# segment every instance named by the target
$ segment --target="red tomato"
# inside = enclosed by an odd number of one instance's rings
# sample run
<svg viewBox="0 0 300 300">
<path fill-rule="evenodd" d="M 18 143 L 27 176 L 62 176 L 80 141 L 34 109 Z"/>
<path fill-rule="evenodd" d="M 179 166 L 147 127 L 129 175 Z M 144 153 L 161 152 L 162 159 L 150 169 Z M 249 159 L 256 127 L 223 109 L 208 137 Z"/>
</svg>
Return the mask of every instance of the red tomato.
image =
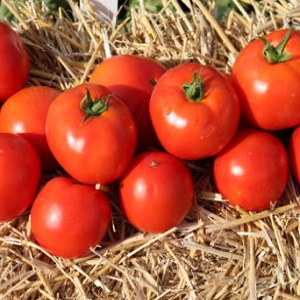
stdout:
<svg viewBox="0 0 300 300">
<path fill-rule="evenodd" d="M 217 154 L 214 161 L 214 167 L 213 172 L 217 190 L 227 199 L 229 204 L 240 207 L 249 211 L 256 211 L 268 209 L 279 200 L 285 189 L 287 183 L 289 170 L 288 165 L 288 159 L 286 151 L 280 140 L 271 133 L 256 129 L 243 128 L 239 130 L 227 147 Z"/>
<path fill-rule="evenodd" d="M 254 40 L 243 49 L 237 57 L 232 70 L 233 81 L 240 99 L 243 117 L 251 124 L 259 128 L 267 130 L 278 130 L 288 128 L 296 125 L 300 123 L 300 87 L 299 83 L 300 79 L 300 32 L 293 30 L 287 41 L 286 45 L 282 48 L 282 43 L 279 50 L 289 56 L 284 56 L 283 61 L 269 63 L 264 56 L 263 51 L 265 44 L 261 39 Z M 287 33 L 286 29 L 273 32 L 263 37 L 274 47 L 279 45 Z M 269 54 L 269 49 L 264 52 Z M 271 55 L 265 54 L 268 58 Z M 270 51 L 274 52 L 274 48 Z"/>
<path fill-rule="evenodd" d="M 292 171 L 294 177 L 299 184 L 300 182 L 300 126 L 296 126 L 298 127 L 294 128 L 290 137 L 289 146 L 289 155 L 291 171 Z"/>
<path fill-rule="evenodd" d="M 0 101 L 3 102 L 9 97 L 23 87 L 26 83 L 29 77 L 30 65 L 30 59 L 24 44 L 22 40 L 18 34 L 10 27 L 4 23 L 0 21 L 0 83 Z"/>
<path fill-rule="evenodd" d="M 37 242 L 46 250 L 53 255 L 69 258 L 81 257 L 89 253 L 91 247 L 94 247 L 102 241 L 108 229 L 111 218 L 111 207 L 107 198 L 103 192 L 86 185 L 80 184 L 72 179 L 64 177 L 56 177 L 47 182 L 40 191 L 35 200 L 31 210 L 31 227 L 32 233 Z"/>
<path fill-rule="evenodd" d="M 158 147 L 159 145 L 157 138 L 152 125 L 149 113 L 149 101 L 155 83 L 167 69 L 157 61 L 145 57 L 130 55 L 117 55 L 102 61 L 91 74 L 90 81 L 96 83 L 106 86 L 125 102 L 128 106 L 137 124 L 138 136 L 138 150 L 145 150 L 150 147 Z"/>
<path fill-rule="evenodd" d="M 112 182 L 121 176 L 129 164 L 134 154 L 136 143 L 136 129 L 134 120 L 127 106 L 106 87 L 90 83 L 86 83 L 64 91 L 55 98 L 49 109 L 46 121 L 46 135 L 49 146 L 54 156 L 63 168 L 74 178 L 82 183 L 91 184 L 107 184 Z"/>
<path fill-rule="evenodd" d="M 33 146 L 22 137 L 20 136 L 9 133 L 0 133 L 0 215 L 0 222 L 8 221 L 19 216 L 27 210 L 35 198 L 41 175 L 41 167 L 39 158 Z"/>
<path fill-rule="evenodd" d="M 227 78 L 217 72 L 214 68 L 196 63 L 186 63 L 169 69 L 159 80 L 154 88 L 150 101 L 150 114 L 154 128 L 163 147 L 170 153 L 180 158 L 190 160 L 205 158 L 216 154 L 230 141 L 237 129 L 239 121 L 240 111 L 239 102 L 233 89 Z"/>
<path fill-rule="evenodd" d="M 60 92 L 52 88 L 45 86 L 31 86 L 20 90 L 7 99 L 2 106 L 0 114 L 0 132 L 8 132 L 21 135 L 27 139 L 34 147 L 39 155 L 42 165 L 43 170 L 52 170 L 59 165 L 54 158 L 48 146 L 47 139 L 46 141 L 45 126 L 47 113 L 51 103 Z"/>
<path fill-rule="evenodd" d="M 137 155 L 122 178 L 119 185 L 120 203 L 123 211 L 129 222 L 138 229 L 143 231 L 156 233 L 163 232 L 180 224 L 188 213 L 192 205 L 194 194 L 193 183 L 191 175 L 188 169 L 179 159 L 168 153 L 157 151 L 149 151 Z"/>
</svg>

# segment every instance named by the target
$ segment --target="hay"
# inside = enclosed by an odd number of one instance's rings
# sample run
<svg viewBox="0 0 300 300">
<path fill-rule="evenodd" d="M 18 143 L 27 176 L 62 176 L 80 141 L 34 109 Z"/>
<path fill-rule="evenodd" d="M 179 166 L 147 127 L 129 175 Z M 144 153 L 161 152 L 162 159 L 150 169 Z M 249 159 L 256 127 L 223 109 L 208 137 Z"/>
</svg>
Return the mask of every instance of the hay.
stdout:
<svg viewBox="0 0 300 300">
<path fill-rule="evenodd" d="M 113 204 L 113 223 L 103 243 L 91 251 L 89 256 L 73 260 L 57 258 L 47 253 L 32 241 L 28 213 L 17 219 L 0 225 L 0 299 L 205 299 L 261 299 L 265 300 L 300 299 L 300 229 L 299 222 L 300 202 L 298 185 L 290 178 L 286 191 L 274 209 L 258 213 L 250 213 L 227 206 L 224 199 L 215 191 L 211 175 L 212 161 L 208 160 L 188 163 L 194 177 L 197 198 L 190 213 L 180 226 L 162 234 L 155 235 L 138 232 L 127 223 L 119 210 L 116 197 L 113 193 L 109 194 Z M 200 0 L 182 1 L 192 10 L 188 16 L 175 1 L 163 1 L 164 7 L 160 14 L 149 13 L 142 5 L 130 11 L 130 17 L 120 24 L 115 21 L 103 24 L 96 20 L 92 11 L 87 15 L 83 15 L 78 7 L 72 3 L 72 16 L 66 16 L 62 10 L 54 17 L 46 14 L 42 6 L 39 10 L 29 1 L 16 11 L 12 1 L 4 0 L 4 4 L 12 11 L 18 22 L 11 24 L 20 33 L 30 52 L 32 67 L 29 85 L 44 84 L 61 89 L 67 88 L 86 81 L 95 65 L 105 58 L 115 54 L 128 53 L 141 55 L 157 59 L 169 67 L 185 61 L 196 61 L 214 66 L 223 72 L 229 72 L 239 50 L 256 36 L 286 26 L 291 22 L 298 29 L 300 18 L 300 9 L 298 1 L 246 1 L 253 5 L 255 11 L 251 14 L 247 13 L 237 0 L 233 0 L 240 11 L 231 13 L 226 20 L 218 24 L 213 17 L 215 6 L 213 0 L 207 9 Z M 127 31 L 130 24 L 132 31 Z"/>
</svg>

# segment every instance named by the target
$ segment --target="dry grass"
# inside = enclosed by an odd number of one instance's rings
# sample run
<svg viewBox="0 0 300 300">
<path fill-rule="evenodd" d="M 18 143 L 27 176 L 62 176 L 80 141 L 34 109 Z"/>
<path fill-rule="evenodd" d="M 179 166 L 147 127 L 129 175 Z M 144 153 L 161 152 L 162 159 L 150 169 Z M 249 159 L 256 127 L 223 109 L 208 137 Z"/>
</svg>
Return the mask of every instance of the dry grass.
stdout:
<svg viewBox="0 0 300 300">
<path fill-rule="evenodd" d="M 300 299 L 300 229 L 299 222 L 300 202 L 298 185 L 290 178 L 285 194 L 273 210 L 252 214 L 228 206 L 219 194 L 215 193 L 211 175 L 211 160 L 188 163 L 194 175 L 197 197 L 190 213 L 182 225 L 163 234 L 155 235 L 137 232 L 124 219 L 118 208 L 115 195 L 111 194 L 114 212 L 113 223 L 102 246 L 92 249 L 91 255 L 80 259 L 68 260 L 51 256 L 32 241 L 29 224 L 29 213 L 11 222 L 0 224 L 0 299 L 195 299 L 234 299 L 293 300 Z M 38 11 L 30 2 L 18 11 L 13 8 L 13 1 L 4 0 L 20 23 L 13 25 L 23 38 L 29 50 L 32 63 L 30 84 L 44 84 L 64 89 L 86 81 L 95 65 L 103 59 L 115 54 L 126 53 L 137 54 L 157 59 L 169 67 L 190 60 L 212 65 L 224 72 L 229 72 L 239 50 L 257 35 L 283 27 L 292 22 L 296 28 L 300 26 L 300 7 L 298 1 L 248 1 L 254 5 L 254 14 L 248 14 L 237 0 L 233 0 L 240 9 L 239 13 L 233 12 L 223 24 L 217 23 L 213 17 L 214 1 L 209 8 L 205 8 L 200 0 L 184 1 L 191 10 L 191 15 L 186 15 L 174 0 L 164 1 L 164 10 L 158 15 L 147 12 L 141 3 L 139 8 L 131 11 L 131 16 L 121 24 L 116 23 L 102 24 L 95 19 L 92 10 L 89 15 L 83 16 L 78 7 L 73 5 L 73 21 L 59 13 L 55 18 L 47 17 L 42 10 Z M 132 28 L 131 33 L 125 30 L 130 21 Z M 171 3 L 175 6 L 175 10 L 170 8 Z"/>
</svg>

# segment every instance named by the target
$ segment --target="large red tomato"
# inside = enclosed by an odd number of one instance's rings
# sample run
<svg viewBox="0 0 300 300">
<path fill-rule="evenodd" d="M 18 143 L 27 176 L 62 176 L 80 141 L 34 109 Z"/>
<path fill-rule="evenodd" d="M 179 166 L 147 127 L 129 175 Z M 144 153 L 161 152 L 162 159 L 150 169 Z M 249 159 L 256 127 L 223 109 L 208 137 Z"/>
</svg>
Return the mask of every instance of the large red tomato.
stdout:
<svg viewBox="0 0 300 300">
<path fill-rule="evenodd" d="M 240 113 L 239 101 L 231 85 L 227 79 L 213 68 L 208 66 L 204 66 L 198 63 L 186 63 L 170 69 L 161 77 L 154 88 L 150 101 L 150 114 L 154 128 L 163 147 L 170 153 L 180 158 L 189 160 L 200 159 L 215 155 L 230 141 L 237 129 L 239 121 Z"/>
<path fill-rule="evenodd" d="M 246 210 L 253 211 L 268 209 L 279 200 L 285 189 L 287 183 L 289 170 L 287 153 L 283 145 L 278 138 L 268 132 L 256 129 L 243 128 L 239 130 L 227 147 L 217 154 L 214 161 L 214 178 L 218 191 L 227 199 L 229 204 L 240 207 Z"/>
<path fill-rule="evenodd" d="M 253 41 L 244 48 L 237 57 L 232 70 L 232 78 L 240 99 L 243 117 L 251 124 L 257 127 L 267 130 L 278 130 L 287 128 L 300 124 L 300 33 L 295 30 L 290 31 L 283 29 L 272 32 L 262 38 Z"/>
<path fill-rule="evenodd" d="M 168 153 L 159 151 L 149 151 L 137 155 L 122 178 L 119 185 L 120 203 L 123 211 L 129 222 L 138 229 L 143 231 L 156 233 L 163 232 L 180 224 L 188 213 L 192 205 L 194 193 L 193 183 L 191 175 L 187 167 L 179 159 Z"/>
<path fill-rule="evenodd" d="M 45 126 L 47 113 L 51 103 L 60 92 L 52 88 L 45 86 L 30 86 L 32 87 L 27 87 L 20 90 L 7 99 L 2 106 L 0 113 L 0 132 L 8 132 L 21 135 L 27 139 L 35 148 L 41 160 L 43 170 L 49 170 L 54 169 L 58 165 L 51 152 L 48 146 L 45 133 Z"/>
<path fill-rule="evenodd" d="M 35 200 L 31 210 L 31 227 L 33 236 L 40 245 L 50 253 L 54 255 L 69 258 L 79 257 L 88 254 L 91 247 L 95 247 L 102 240 L 106 233 L 111 219 L 111 207 L 107 198 L 103 192 L 86 185 L 80 184 L 72 179 L 64 177 L 56 177 L 47 182 L 40 191 Z"/>
<path fill-rule="evenodd" d="M 34 200 L 36 195 L 41 175 L 41 169 L 39 157 L 32 145 L 27 141 L 23 137 L 9 133 L 0 133 L 0 213 L 0 222 L 7 221 L 19 216 L 27 210 Z"/>
<path fill-rule="evenodd" d="M 30 65 L 30 59 L 24 44 L 21 38 L 11 27 L 4 23 L 0 22 L 0 83 L 0 102 L 4 101 L 14 93 L 23 87 L 26 83 L 29 77 Z"/>
<path fill-rule="evenodd" d="M 300 183 L 300 126 L 298 126 L 294 128 L 290 137 L 289 146 L 289 153 L 290 165 L 292 173 L 297 182 Z"/>
<path fill-rule="evenodd" d="M 138 136 L 138 150 L 144 150 L 153 147 L 159 146 L 149 115 L 149 101 L 154 86 L 156 82 L 167 69 L 157 61 L 155 60 L 139 56 L 131 55 L 118 55 L 108 58 L 100 63 L 91 74 L 90 81 L 96 83 L 106 86 L 124 101 L 128 106 L 137 124 Z"/>
<path fill-rule="evenodd" d="M 121 176 L 129 164 L 134 154 L 136 143 L 136 127 L 132 116 L 127 106 L 106 87 L 90 83 L 85 83 L 64 91 L 55 98 L 48 111 L 46 122 L 46 135 L 49 146 L 54 156 L 63 168 L 74 178 L 82 183 L 91 184 L 107 184 L 112 182 Z"/>
</svg>

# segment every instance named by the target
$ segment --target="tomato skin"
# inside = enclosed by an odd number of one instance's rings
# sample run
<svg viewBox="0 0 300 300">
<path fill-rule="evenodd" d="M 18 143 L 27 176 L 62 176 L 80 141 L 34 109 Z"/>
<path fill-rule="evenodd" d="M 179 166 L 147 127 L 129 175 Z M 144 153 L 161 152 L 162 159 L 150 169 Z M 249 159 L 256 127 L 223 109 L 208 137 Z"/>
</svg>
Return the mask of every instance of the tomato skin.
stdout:
<svg viewBox="0 0 300 300">
<path fill-rule="evenodd" d="M 33 146 L 22 137 L 20 136 L 9 133 L 0 133 L 0 202 L 0 222 L 8 221 L 19 216 L 27 210 L 34 200 L 37 191 L 41 176 L 41 167 L 39 158 Z"/>
<path fill-rule="evenodd" d="M 31 86 L 22 89 L 10 96 L 2 105 L 0 113 L 0 132 L 8 132 L 21 135 L 29 141 L 34 147 L 39 155 L 41 162 L 43 171 L 47 171 L 55 169 L 58 165 L 50 150 L 46 139 L 45 126 L 47 113 L 49 108 L 55 97 L 59 95 L 60 91 L 46 86 Z"/>
<path fill-rule="evenodd" d="M 166 231 L 181 223 L 189 211 L 192 205 L 194 194 L 193 181 L 190 173 L 188 169 L 179 159 L 168 153 L 160 151 L 147 151 L 136 156 L 119 183 L 120 204 L 123 212 L 129 222 L 139 230 L 147 232 L 157 233 Z"/>
<path fill-rule="evenodd" d="M 73 179 L 65 177 L 55 177 L 46 183 L 39 192 L 35 200 L 31 210 L 31 227 L 33 236 L 38 243 L 51 254 L 62 257 L 68 258 L 72 258 L 84 256 L 89 253 L 91 247 L 95 247 L 104 237 L 108 229 L 111 219 L 111 207 L 109 201 L 103 192 L 90 186 L 77 183 Z"/>
<path fill-rule="evenodd" d="M 125 104 L 109 90 L 105 87 L 96 84 L 84 83 L 68 90 L 64 91 L 54 100 L 49 109 L 46 121 L 46 137 L 50 148 L 54 156 L 60 164 L 70 176 L 83 183 L 90 184 L 108 184 L 114 181 L 121 176 L 129 164 L 134 154 L 136 143 L 136 128 L 134 120 Z M 85 96 L 87 88 L 93 99 L 97 99 L 101 96 L 104 100 L 110 97 L 107 110 L 99 116 L 91 117 L 82 124 L 85 114 L 80 108 L 80 103 Z"/>
<path fill-rule="evenodd" d="M 289 170 L 287 152 L 283 145 L 277 137 L 268 132 L 257 129 L 243 128 L 238 131 L 235 136 L 226 148 L 216 155 L 214 162 L 213 174 L 217 189 L 228 201 L 231 206 L 238 206 L 248 211 L 258 211 L 268 209 L 279 200 L 285 189 L 287 183 Z"/>
<path fill-rule="evenodd" d="M 0 73 L 0 102 L 3 102 L 9 97 L 23 87 L 26 83 L 29 77 L 30 65 L 30 60 L 25 45 L 20 37 L 11 27 L 4 23 L 0 21 L 0 66 L 1 64 Z"/>
<path fill-rule="evenodd" d="M 290 167 L 294 178 L 299 184 L 300 182 L 300 126 L 296 126 L 292 131 L 289 142 L 289 154 L 288 152 L 290 163 Z"/>
<path fill-rule="evenodd" d="M 162 75 L 167 69 L 157 61 L 146 57 L 125 54 L 113 56 L 103 61 L 95 68 L 90 77 L 89 82 L 97 83 L 106 86 L 125 102 L 129 108 L 137 124 L 138 136 L 137 147 L 140 151 L 149 149 L 149 147 L 158 147 L 160 146 L 151 122 L 149 111 L 149 103 L 154 84 Z"/>
<path fill-rule="evenodd" d="M 234 90 L 226 77 L 222 75 L 213 68 L 208 66 L 204 66 L 198 63 L 186 63 L 169 69 L 159 80 L 154 88 L 150 101 L 150 114 L 154 128 L 161 143 L 166 151 L 182 159 L 191 160 L 200 159 L 215 155 L 230 141 L 237 129 L 240 115 L 240 110 L 239 103 Z M 195 73 L 203 77 L 204 93 L 204 98 L 198 102 L 188 100 L 182 88 L 184 84 L 192 82 Z"/>
<path fill-rule="evenodd" d="M 247 119 L 247 122 L 259 128 L 267 130 L 280 130 L 295 126 L 300 123 L 300 87 L 299 83 L 300 77 L 300 32 L 293 30 L 285 48 L 284 52 L 292 55 L 291 59 L 284 62 L 270 64 L 263 58 L 262 51 L 264 47 L 263 41 L 259 39 L 253 41 L 249 44 L 239 53 L 233 66 L 232 72 L 233 82 L 240 99 L 243 118 Z M 267 35 L 265 37 L 272 45 L 277 46 L 288 30 L 278 30 Z"/>
</svg>

